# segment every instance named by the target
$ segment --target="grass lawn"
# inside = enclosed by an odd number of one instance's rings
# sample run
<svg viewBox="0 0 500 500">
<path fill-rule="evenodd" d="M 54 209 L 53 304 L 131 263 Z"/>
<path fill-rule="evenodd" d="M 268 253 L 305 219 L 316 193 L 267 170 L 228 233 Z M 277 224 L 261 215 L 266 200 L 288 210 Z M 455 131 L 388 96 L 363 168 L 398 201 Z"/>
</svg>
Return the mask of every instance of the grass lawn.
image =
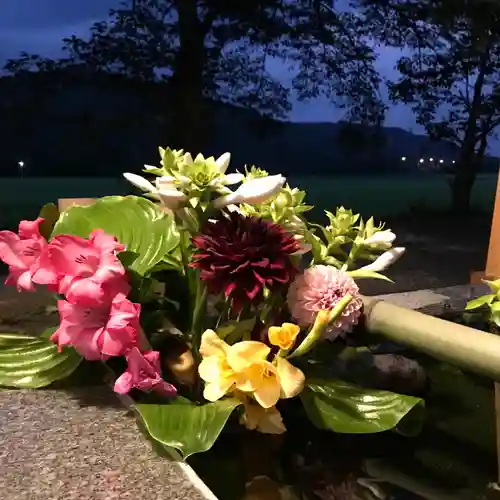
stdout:
<svg viewBox="0 0 500 500">
<path fill-rule="evenodd" d="M 351 208 L 365 215 L 374 215 L 379 217 L 399 215 L 414 207 L 436 210 L 447 208 L 450 202 L 450 190 L 446 176 L 429 176 L 417 177 L 384 177 L 380 176 L 334 177 L 293 176 L 289 179 L 291 186 L 298 186 L 307 191 L 309 203 L 321 209 L 331 210 L 340 205 Z M 15 228 L 20 219 L 31 219 L 37 216 L 39 208 L 45 203 L 67 197 L 95 197 L 130 193 L 131 189 L 126 181 L 118 178 L 1 178 L 0 183 L 0 228 Z M 492 209 L 496 185 L 496 175 L 483 175 L 477 180 L 473 194 L 473 202 L 476 207 L 488 211 Z"/>
</svg>

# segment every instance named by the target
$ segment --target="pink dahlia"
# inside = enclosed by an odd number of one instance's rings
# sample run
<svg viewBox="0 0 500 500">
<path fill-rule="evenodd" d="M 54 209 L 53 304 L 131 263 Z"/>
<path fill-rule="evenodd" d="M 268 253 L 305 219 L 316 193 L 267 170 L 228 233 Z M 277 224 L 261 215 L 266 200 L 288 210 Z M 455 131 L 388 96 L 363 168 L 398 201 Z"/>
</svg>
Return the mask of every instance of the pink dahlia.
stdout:
<svg viewBox="0 0 500 500">
<path fill-rule="evenodd" d="M 319 311 L 332 309 L 342 298 L 349 294 L 353 297 L 342 313 L 331 326 L 328 335 L 330 339 L 342 331 L 350 331 L 353 325 L 357 324 L 361 314 L 362 302 L 358 286 L 350 276 L 332 266 L 318 265 L 305 270 L 290 286 L 287 299 L 290 312 L 293 317 L 301 326 L 306 327 L 313 324 Z"/>
<path fill-rule="evenodd" d="M 290 283 L 296 275 L 297 270 L 290 256 L 299 251 L 300 246 L 296 239 L 279 225 L 254 217 L 245 217 L 233 211 L 232 213 L 206 225 L 202 234 L 192 239 L 197 250 L 193 257 L 192 267 L 200 269 L 200 279 L 206 282 L 209 292 L 215 294 L 223 293 L 231 302 L 234 310 L 239 310 L 246 303 L 259 302 L 262 298 L 264 289 L 274 292 Z"/>
</svg>

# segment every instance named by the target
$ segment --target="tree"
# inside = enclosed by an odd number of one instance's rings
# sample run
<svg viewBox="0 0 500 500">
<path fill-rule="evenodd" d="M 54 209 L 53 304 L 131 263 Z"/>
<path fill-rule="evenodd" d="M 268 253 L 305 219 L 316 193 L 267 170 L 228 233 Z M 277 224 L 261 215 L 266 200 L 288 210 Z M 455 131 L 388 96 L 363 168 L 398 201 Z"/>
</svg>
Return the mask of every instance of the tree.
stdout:
<svg viewBox="0 0 500 500">
<path fill-rule="evenodd" d="M 400 57 L 397 66 L 401 76 L 397 81 L 390 83 L 390 93 L 393 100 L 412 105 L 418 123 L 424 126 L 429 135 L 437 140 L 445 140 L 457 145 L 460 151 L 452 184 L 452 207 L 458 212 L 469 211 L 472 189 L 490 139 L 500 123 L 500 7 L 490 0 L 442 0 L 438 1 L 408 0 L 393 0 L 386 2 L 368 0 L 362 2 L 366 14 L 372 21 L 378 37 L 388 44 L 411 48 L 411 55 Z"/>
<path fill-rule="evenodd" d="M 80 65 L 90 71 L 123 74 L 130 78 L 145 81 L 160 81 L 165 83 L 165 98 L 158 106 L 167 108 L 171 121 L 168 127 L 170 144 L 193 151 L 201 151 L 210 128 L 210 115 L 206 102 L 219 102 L 256 109 L 263 117 L 285 118 L 291 108 L 291 90 L 295 91 L 300 99 L 309 99 L 323 94 L 346 109 L 351 120 L 380 122 L 385 109 L 378 96 L 379 77 L 373 66 L 375 55 L 359 30 L 359 19 L 355 13 L 337 10 L 320 0 L 151 0 L 136 0 L 124 3 L 119 9 L 111 10 L 109 19 L 94 24 L 88 41 L 74 37 L 63 40 L 66 57 L 56 63 L 63 65 Z M 276 59 L 288 60 L 298 70 L 291 89 L 272 76 L 268 66 Z M 28 71 L 46 63 L 43 58 L 23 54 L 20 59 L 9 61 L 6 68 L 11 74 Z"/>
</svg>

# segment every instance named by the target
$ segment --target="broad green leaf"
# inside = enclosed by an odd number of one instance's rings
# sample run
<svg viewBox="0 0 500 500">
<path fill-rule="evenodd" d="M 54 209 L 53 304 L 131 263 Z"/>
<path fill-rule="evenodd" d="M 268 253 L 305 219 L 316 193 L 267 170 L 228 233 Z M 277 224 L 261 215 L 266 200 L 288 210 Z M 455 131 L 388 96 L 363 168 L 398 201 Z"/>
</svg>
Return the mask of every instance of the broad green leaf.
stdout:
<svg viewBox="0 0 500 500">
<path fill-rule="evenodd" d="M 498 327 L 500 324 L 500 302 L 494 302 L 490 304 L 490 318 Z"/>
<path fill-rule="evenodd" d="M 468 302 L 465 307 L 465 310 L 470 310 L 475 309 L 487 304 L 491 304 L 495 298 L 495 294 L 489 294 L 479 297 L 478 297 Z"/>
<path fill-rule="evenodd" d="M 64 348 L 60 353 L 57 346 L 45 338 L 32 337 L 15 333 L 0 334 L 0 386 L 19 388 L 38 388 L 47 386 L 56 381 L 65 378 L 75 371 L 82 360 L 81 356 L 72 348 Z"/>
<path fill-rule="evenodd" d="M 43 206 L 38 216 L 45 220 L 39 225 L 40 233 L 44 238 L 49 239 L 54 227 L 58 220 L 60 214 L 58 209 L 54 203 L 48 203 Z"/>
<path fill-rule="evenodd" d="M 53 236 L 59 234 L 69 234 L 86 237 L 95 229 L 102 229 L 107 233 L 114 235 L 125 246 L 127 251 L 137 254 L 137 258 L 130 264 L 130 268 L 140 274 L 144 274 L 159 262 L 179 244 L 179 234 L 172 217 L 164 212 L 156 205 L 145 198 L 133 196 L 108 196 L 100 199 L 88 206 L 73 206 L 62 213 L 59 220 L 54 227 Z"/>
<path fill-rule="evenodd" d="M 256 322 L 256 316 L 248 319 L 239 321 L 235 320 L 230 321 L 223 324 L 219 326 L 216 330 L 216 332 L 221 339 L 225 339 L 227 343 L 232 344 L 243 338 L 251 333 L 255 326 Z"/>
<path fill-rule="evenodd" d="M 186 458 L 191 455 L 209 450 L 214 444 L 234 409 L 242 403 L 235 399 L 225 399 L 212 403 L 201 405 L 196 405 L 183 398 L 178 398 L 169 404 L 140 404 L 136 406 L 143 420 L 147 430 L 152 437 L 164 445 L 176 449 Z"/>
<path fill-rule="evenodd" d="M 423 401 L 419 398 L 394 393 L 386 391 L 364 388 L 342 380 L 330 379 L 309 379 L 306 387 L 302 393 L 301 398 L 307 413 L 314 425 L 321 429 L 329 430 L 340 433 L 364 434 L 381 432 L 394 429 L 406 434 L 415 434 L 419 429 L 422 419 Z M 410 424 L 409 416 L 410 412 L 415 412 L 415 421 L 417 425 L 410 428 L 406 424 Z"/>
<path fill-rule="evenodd" d="M 392 283 L 393 281 L 389 278 L 377 272 L 371 270 L 367 270 L 360 269 L 356 270 L 348 271 L 349 276 L 350 276 L 354 279 L 361 279 L 368 278 L 379 279 L 387 281 Z"/>
</svg>

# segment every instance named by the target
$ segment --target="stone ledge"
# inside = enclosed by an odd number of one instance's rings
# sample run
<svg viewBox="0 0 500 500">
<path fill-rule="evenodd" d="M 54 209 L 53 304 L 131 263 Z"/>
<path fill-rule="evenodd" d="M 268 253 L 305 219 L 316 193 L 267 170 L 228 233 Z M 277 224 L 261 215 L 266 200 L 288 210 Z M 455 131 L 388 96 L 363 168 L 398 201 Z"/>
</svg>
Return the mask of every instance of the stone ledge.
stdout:
<svg viewBox="0 0 500 500">
<path fill-rule="evenodd" d="M 461 285 L 435 289 L 426 289 L 407 292 L 379 295 L 376 296 L 377 298 L 394 304 L 399 306 L 417 310 L 427 314 L 438 316 L 446 313 L 463 311 L 465 306 L 468 301 L 479 296 L 489 293 L 489 289 L 487 285 L 483 284 L 477 285 Z"/>
<path fill-rule="evenodd" d="M 107 386 L 79 388 L 71 391 L 51 390 L 21 391 L 4 390 L 0 391 L 0 489 L 3 498 L 21 500 L 120 500 L 124 499 L 173 500 L 202 500 L 208 498 L 194 487 L 192 481 L 178 464 L 156 454 L 150 443 L 140 432 L 135 421 Z"/>
</svg>

